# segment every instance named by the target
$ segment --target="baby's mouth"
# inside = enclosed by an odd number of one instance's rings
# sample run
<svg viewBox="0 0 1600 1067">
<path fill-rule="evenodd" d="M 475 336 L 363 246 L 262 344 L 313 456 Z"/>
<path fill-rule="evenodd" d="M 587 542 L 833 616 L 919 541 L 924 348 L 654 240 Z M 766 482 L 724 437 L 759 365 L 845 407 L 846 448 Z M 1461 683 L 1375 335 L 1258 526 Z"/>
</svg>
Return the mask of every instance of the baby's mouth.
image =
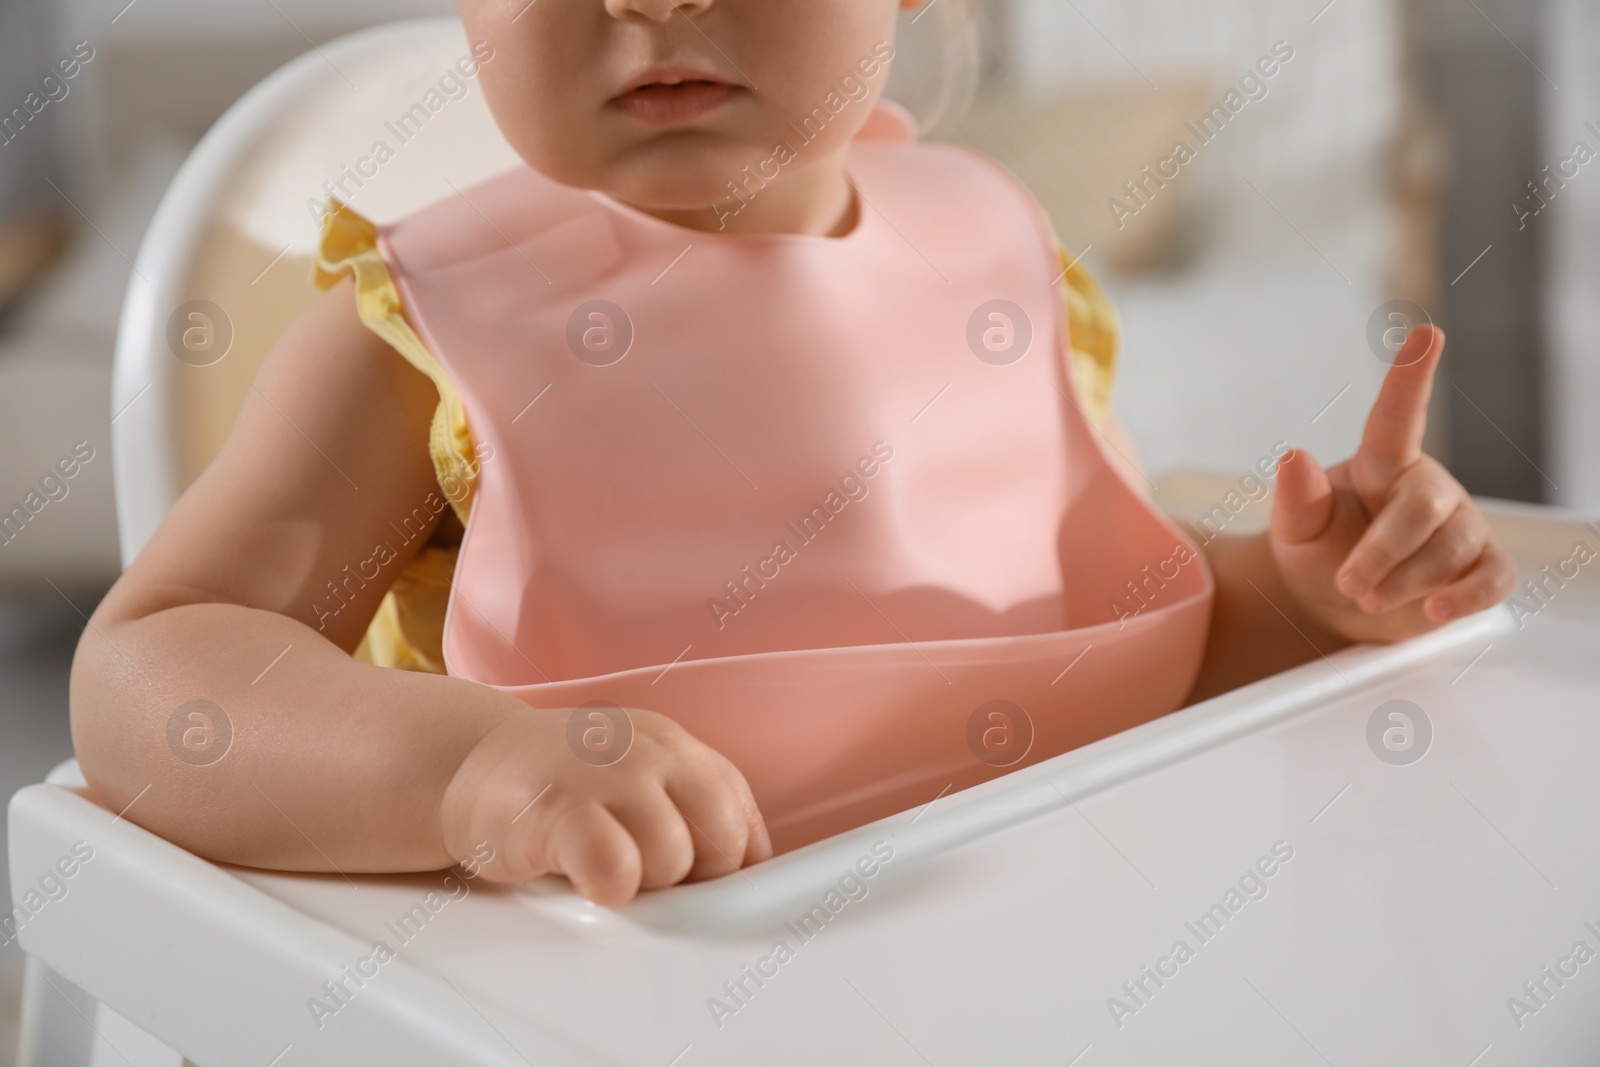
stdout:
<svg viewBox="0 0 1600 1067">
<path fill-rule="evenodd" d="M 692 79 L 672 83 L 654 82 L 621 94 L 612 100 L 624 114 L 649 125 L 676 125 L 696 120 L 729 102 L 740 91 L 734 86 L 719 81 Z"/>
</svg>

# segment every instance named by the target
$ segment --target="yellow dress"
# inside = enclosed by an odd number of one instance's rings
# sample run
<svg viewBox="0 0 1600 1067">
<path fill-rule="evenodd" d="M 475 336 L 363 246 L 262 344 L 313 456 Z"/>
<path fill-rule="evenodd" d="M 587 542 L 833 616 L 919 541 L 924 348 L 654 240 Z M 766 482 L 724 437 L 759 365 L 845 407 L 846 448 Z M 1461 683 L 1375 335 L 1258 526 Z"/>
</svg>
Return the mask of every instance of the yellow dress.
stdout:
<svg viewBox="0 0 1600 1067">
<path fill-rule="evenodd" d="M 430 430 L 430 451 L 441 486 L 458 487 L 444 493 L 463 525 L 471 514 L 474 443 L 459 391 L 408 323 L 399 292 L 377 248 L 378 226 L 335 200 L 325 219 L 315 272 L 316 284 L 329 289 L 348 276 L 354 278 L 361 321 L 433 381 L 441 397 Z M 444 617 L 458 550 L 453 547 L 428 546 L 402 570 L 384 599 L 355 656 L 376 665 L 440 674 L 446 673 L 441 651 Z M 1093 277 L 1064 251 L 1058 252 L 1063 271 L 1060 281 L 1069 325 L 1068 365 L 1093 425 L 1105 428 L 1120 343 L 1120 329 L 1114 309 Z"/>
</svg>

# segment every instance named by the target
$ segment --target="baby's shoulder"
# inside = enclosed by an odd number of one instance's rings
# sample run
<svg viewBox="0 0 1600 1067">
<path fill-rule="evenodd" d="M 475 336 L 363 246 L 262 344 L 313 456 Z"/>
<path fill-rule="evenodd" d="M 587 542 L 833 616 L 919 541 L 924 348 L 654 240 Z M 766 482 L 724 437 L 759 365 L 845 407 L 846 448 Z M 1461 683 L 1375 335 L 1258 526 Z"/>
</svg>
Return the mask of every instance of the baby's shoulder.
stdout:
<svg viewBox="0 0 1600 1067">
<path fill-rule="evenodd" d="M 263 367 L 298 395 L 318 397 L 323 401 L 343 404 L 340 397 L 349 397 L 349 406 L 362 406 L 374 396 L 407 391 L 405 380 L 413 375 L 431 390 L 426 378 L 397 357 L 391 344 L 374 332 L 361 316 L 355 279 L 343 279 L 324 292 L 286 329 Z"/>
</svg>

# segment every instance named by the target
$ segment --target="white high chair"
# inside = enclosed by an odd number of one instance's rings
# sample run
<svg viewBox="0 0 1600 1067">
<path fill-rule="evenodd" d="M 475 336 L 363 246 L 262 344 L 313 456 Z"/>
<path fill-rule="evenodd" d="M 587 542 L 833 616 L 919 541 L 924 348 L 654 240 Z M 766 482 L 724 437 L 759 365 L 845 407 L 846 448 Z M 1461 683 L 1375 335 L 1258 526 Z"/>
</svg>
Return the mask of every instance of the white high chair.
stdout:
<svg viewBox="0 0 1600 1067">
<path fill-rule="evenodd" d="M 71 763 L 14 797 L 9 810 L 12 896 L 30 910 L 19 939 L 29 955 L 22 1065 L 308 1067 L 558 1064 L 1252 1064 L 1581 1064 L 1600 1057 L 1600 964 L 1572 956 L 1576 941 L 1600 951 L 1600 858 L 1586 834 L 1600 805 L 1600 582 L 1588 566 L 1531 619 L 1497 609 L 1401 647 L 1349 650 L 1035 766 L 712 883 L 652 893 L 617 913 L 590 907 L 558 880 L 499 891 L 445 874 L 378 878 L 273 874 L 208 864 L 94 804 Z M 454 21 L 399 23 L 312 52 L 252 92 L 210 134 L 174 184 L 144 244 L 124 318 L 115 382 L 115 456 L 124 561 L 131 560 L 225 435 L 255 366 L 283 326 L 314 297 L 307 270 L 317 235 L 307 203 L 360 158 L 469 49 Z M 448 103 L 350 198 L 362 213 L 387 219 L 512 163 L 473 83 L 471 96 Z M 1600 534 L 1555 511 L 1488 504 L 1501 536 L 1531 574 Z M 1226 490 L 1194 477 L 1163 484 L 1162 500 L 1202 511 Z"/>
</svg>

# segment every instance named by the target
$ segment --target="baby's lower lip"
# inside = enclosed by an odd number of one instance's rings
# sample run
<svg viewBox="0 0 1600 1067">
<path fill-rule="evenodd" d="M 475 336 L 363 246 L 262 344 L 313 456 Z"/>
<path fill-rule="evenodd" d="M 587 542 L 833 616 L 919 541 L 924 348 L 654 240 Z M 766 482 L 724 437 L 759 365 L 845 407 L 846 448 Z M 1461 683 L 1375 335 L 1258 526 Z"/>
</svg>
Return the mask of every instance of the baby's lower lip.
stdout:
<svg viewBox="0 0 1600 1067">
<path fill-rule="evenodd" d="M 615 102 L 624 114 L 651 125 L 670 125 L 692 121 L 727 103 L 739 91 L 733 86 L 721 83 L 699 82 L 688 82 L 673 86 L 653 85 L 626 93 L 616 98 Z"/>
</svg>

